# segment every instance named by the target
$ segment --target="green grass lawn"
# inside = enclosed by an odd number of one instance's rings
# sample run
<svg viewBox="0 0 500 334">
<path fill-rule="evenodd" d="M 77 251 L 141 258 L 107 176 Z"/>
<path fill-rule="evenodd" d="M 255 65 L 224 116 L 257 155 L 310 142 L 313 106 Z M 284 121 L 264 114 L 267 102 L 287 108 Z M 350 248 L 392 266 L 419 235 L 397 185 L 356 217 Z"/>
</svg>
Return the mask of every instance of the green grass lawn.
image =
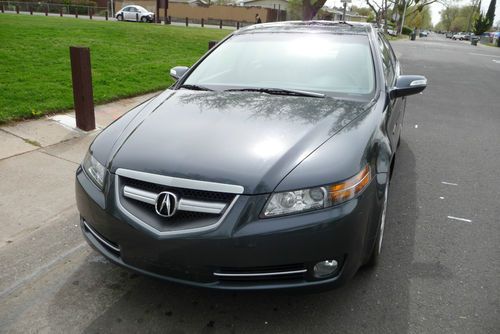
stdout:
<svg viewBox="0 0 500 334">
<path fill-rule="evenodd" d="M 69 46 L 90 46 L 94 97 L 95 104 L 165 88 L 172 83 L 168 73 L 170 68 L 177 65 L 191 66 L 206 50 L 209 40 L 220 40 L 230 32 L 227 30 L 192 28 L 121 22 L 103 22 L 69 18 L 0 14 L 0 123 L 43 115 L 47 113 L 71 109 L 73 105 L 69 51 Z"/>
</svg>

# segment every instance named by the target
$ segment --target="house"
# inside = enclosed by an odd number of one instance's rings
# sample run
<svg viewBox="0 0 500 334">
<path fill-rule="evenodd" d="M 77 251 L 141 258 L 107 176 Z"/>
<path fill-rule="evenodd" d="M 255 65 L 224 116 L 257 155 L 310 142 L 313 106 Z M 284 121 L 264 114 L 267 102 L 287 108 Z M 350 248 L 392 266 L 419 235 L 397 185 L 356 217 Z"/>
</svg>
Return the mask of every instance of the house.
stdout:
<svg viewBox="0 0 500 334">
<path fill-rule="evenodd" d="M 277 9 L 285 11 L 288 9 L 288 0 L 236 0 L 236 4 L 239 6 L 252 7 L 260 7 L 273 9 Z"/>
<path fill-rule="evenodd" d="M 334 8 L 336 7 L 331 8 L 324 6 L 322 9 L 326 12 L 321 19 L 336 21 L 343 21 L 343 9 L 339 8 Z M 367 17 L 365 16 L 360 15 L 354 12 L 346 11 L 346 21 L 357 21 L 366 22 Z"/>
</svg>

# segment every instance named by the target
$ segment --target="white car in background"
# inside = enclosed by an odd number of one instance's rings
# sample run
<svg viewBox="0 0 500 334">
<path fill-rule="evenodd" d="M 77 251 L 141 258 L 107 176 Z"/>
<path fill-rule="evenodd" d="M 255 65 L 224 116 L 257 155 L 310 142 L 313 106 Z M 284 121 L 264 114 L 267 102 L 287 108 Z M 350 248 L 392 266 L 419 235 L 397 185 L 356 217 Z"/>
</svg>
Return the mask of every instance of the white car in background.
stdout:
<svg viewBox="0 0 500 334">
<path fill-rule="evenodd" d="M 115 18 L 119 21 L 131 21 L 150 22 L 154 22 L 154 18 L 155 14 L 149 11 L 143 7 L 136 5 L 129 5 L 124 7 L 116 13 Z"/>
<path fill-rule="evenodd" d="M 452 39 L 455 40 L 464 40 L 466 36 L 466 34 L 462 32 L 460 32 L 452 36 Z"/>
</svg>

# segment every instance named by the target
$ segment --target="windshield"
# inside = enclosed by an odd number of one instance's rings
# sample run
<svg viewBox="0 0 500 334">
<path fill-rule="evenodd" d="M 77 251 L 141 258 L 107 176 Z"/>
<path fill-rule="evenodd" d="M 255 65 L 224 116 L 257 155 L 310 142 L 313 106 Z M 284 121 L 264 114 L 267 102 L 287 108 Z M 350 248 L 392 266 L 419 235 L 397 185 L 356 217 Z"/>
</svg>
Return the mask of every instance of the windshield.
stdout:
<svg viewBox="0 0 500 334">
<path fill-rule="evenodd" d="M 367 35 L 344 35 L 301 33 L 258 33 L 235 35 L 218 47 L 193 70 L 184 82 L 185 85 L 196 85 L 218 90 L 252 88 L 272 88 L 318 92 L 333 96 L 348 96 L 367 97 L 371 96 L 374 90 L 374 68 Z"/>
</svg>

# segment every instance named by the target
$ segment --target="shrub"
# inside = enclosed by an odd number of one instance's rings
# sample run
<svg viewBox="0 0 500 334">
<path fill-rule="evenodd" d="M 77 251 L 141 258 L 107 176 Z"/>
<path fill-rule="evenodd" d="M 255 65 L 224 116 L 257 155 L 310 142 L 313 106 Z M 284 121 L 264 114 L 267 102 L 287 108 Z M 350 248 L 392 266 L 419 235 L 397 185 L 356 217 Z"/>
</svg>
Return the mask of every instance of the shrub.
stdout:
<svg viewBox="0 0 500 334">
<path fill-rule="evenodd" d="M 404 26 L 402 30 L 402 34 L 406 35 L 410 35 L 413 31 L 412 29 L 406 26 Z"/>
</svg>

